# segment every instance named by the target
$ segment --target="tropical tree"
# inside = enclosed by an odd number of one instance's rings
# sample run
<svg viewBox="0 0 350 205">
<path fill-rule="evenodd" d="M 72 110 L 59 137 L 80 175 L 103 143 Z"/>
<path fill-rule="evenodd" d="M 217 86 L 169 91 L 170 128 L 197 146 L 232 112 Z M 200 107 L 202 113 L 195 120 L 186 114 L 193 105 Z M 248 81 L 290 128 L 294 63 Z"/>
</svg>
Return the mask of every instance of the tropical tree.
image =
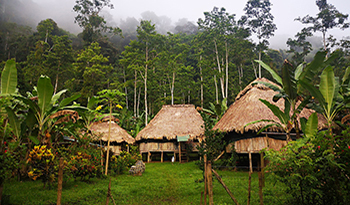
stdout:
<svg viewBox="0 0 350 205">
<path fill-rule="evenodd" d="M 302 18 L 300 17 L 296 18 L 295 20 L 299 21 L 303 24 L 310 24 L 312 25 L 306 28 L 309 31 L 318 32 L 318 31 L 322 33 L 323 42 L 324 50 L 327 50 L 326 37 L 327 33 L 330 29 L 337 28 L 344 29 L 348 28 L 350 24 L 346 21 L 348 17 L 348 14 L 344 14 L 339 12 L 335 7 L 334 5 L 330 4 L 327 3 L 327 0 L 316 0 L 316 4 L 319 10 L 319 13 L 314 17 L 308 15 Z"/>
<path fill-rule="evenodd" d="M 334 57 L 329 59 L 325 62 L 326 52 L 318 52 L 315 57 L 313 61 L 304 68 L 302 63 L 294 70 L 293 65 L 286 60 L 285 61 L 282 67 L 282 75 L 281 77 L 272 69 L 267 65 L 260 61 L 256 61 L 264 68 L 270 73 L 279 86 L 274 85 L 270 83 L 262 82 L 256 82 L 264 85 L 279 93 L 273 97 L 273 101 L 277 101 L 281 98 L 285 100 L 284 110 L 282 111 L 276 106 L 265 100 L 260 99 L 278 118 L 280 122 L 271 121 L 272 123 L 263 128 L 261 132 L 269 127 L 274 126 L 282 127 L 287 134 L 287 141 L 291 140 L 290 136 L 290 132 L 293 126 L 299 139 L 300 135 L 299 130 L 300 132 L 299 124 L 297 118 L 297 114 L 306 106 L 308 102 L 307 98 L 303 99 L 305 91 L 302 87 L 303 83 L 307 83 L 311 84 L 313 82 L 314 78 L 321 69 L 325 65 L 334 59 Z M 250 123 L 251 124 L 261 121 L 261 120 Z M 298 104 L 299 100 L 301 102 Z"/>
<path fill-rule="evenodd" d="M 248 1 L 244 9 L 245 13 L 241 18 L 239 22 L 240 25 L 246 25 L 251 31 L 251 32 L 255 33 L 259 41 L 258 46 L 259 56 L 259 60 L 261 60 L 261 52 L 266 49 L 269 44 L 268 39 L 275 34 L 273 33 L 277 28 L 273 21 L 274 18 L 270 11 L 272 5 L 269 0 L 248 0 Z M 259 78 L 261 78 L 261 66 L 259 63 Z"/>
<path fill-rule="evenodd" d="M 106 22 L 102 16 L 100 16 L 100 13 L 103 8 L 106 7 L 113 9 L 113 5 L 110 0 L 76 0 L 76 5 L 72 8 L 77 14 L 75 21 L 83 30 L 82 38 L 88 45 L 96 41 L 102 37 L 102 33 L 107 32 L 117 35 L 121 34 L 121 28 L 115 28 L 108 26 Z"/>
<path fill-rule="evenodd" d="M 198 21 L 198 30 L 204 32 L 198 36 L 209 45 L 205 46 L 210 48 L 209 54 L 211 53 L 209 58 L 215 59 L 216 68 L 218 72 L 222 97 L 224 99 L 228 97 L 229 73 L 229 53 L 230 48 L 229 44 L 234 35 L 233 35 L 237 29 L 236 25 L 236 21 L 234 19 L 235 15 L 227 13 L 225 8 L 220 8 L 215 7 L 211 12 L 204 12 L 205 17 L 204 20 L 200 19 Z M 216 82 L 216 75 L 215 80 Z"/>
<path fill-rule="evenodd" d="M 308 29 L 304 28 L 303 28 L 301 32 L 299 32 L 295 35 L 296 39 L 294 40 L 293 41 L 290 37 L 287 41 L 287 44 L 289 48 L 289 49 L 287 52 L 295 54 L 292 57 L 292 58 L 295 62 L 296 63 L 300 63 L 305 62 L 305 57 L 311 52 L 312 48 L 312 46 L 310 42 L 308 42 L 306 38 L 312 36 L 312 34 Z"/>
<path fill-rule="evenodd" d="M 107 175 L 108 171 L 109 156 L 110 146 L 111 127 L 113 105 L 118 103 L 120 100 L 119 98 L 125 95 L 126 94 L 122 93 L 118 90 L 103 90 L 97 93 L 99 94 L 98 99 L 100 99 L 100 103 L 106 102 L 108 104 L 109 108 L 109 123 L 107 148 L 106 163 L 105 171 L 105 175 Z M 119 103 L 118 105 L 120 106 Z"/>
</svg>

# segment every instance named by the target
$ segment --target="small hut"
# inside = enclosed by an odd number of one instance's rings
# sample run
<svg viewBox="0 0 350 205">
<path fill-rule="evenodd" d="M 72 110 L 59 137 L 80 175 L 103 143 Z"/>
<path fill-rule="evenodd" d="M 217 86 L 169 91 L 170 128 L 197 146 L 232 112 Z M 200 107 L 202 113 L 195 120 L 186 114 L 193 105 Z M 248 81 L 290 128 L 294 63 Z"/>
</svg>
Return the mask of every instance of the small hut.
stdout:
<svg viewBox="0 0 350 205">
<path fill-rule="evenodd" d="M 140 144 L 140 153 L 147 155 L 147 161 L 150 162 L 152 155 L 159 155 L 162 163 L 164 159 L 169 161 L 173 155 L 176 160 L 176 154 L 178 154 L 179 161 L 181 162 L 184 152 L 185 144 L 189 144 L 193 147 L 192 151 L 196 151 L 195 147 L 202 139 L 204 132 L 204 122 L 201 116 L 196 110 L 194 105 L 186 104 L 181 104 L 177 105 L 163 105 L 162 109 L 157 114 L 144 129 L 140 131 L 136 137 L 136 141 Z"/>
<path fill-rule="evenodd" d="M 119 154 L 122 150 L 123 149 L 128 149 L 127 143 L 128 144 L 134 144 L 135 140 L 132 136 L 127 133 L 127 131 L 122 128 L 116 123 L 113 121 L 111 121 L 110 144 L 111 143 L 110 147 L 112 152 L 115 154 L 113 155 L 119 155 Z M 93 134 L 97 136 L 101 136 L 100 140 L 101 139 L 104 143 L 105 144 L 107 144 L 108 140 L 109 125 L 109 121 L 105 121 L 103 122 L 96 122 L 91 125 L 90 130 Z"/>
<path fill-rule="evenodd" d="M 237 95 L 234 103 L 229 108 L 213 129 L 227 132 L 226 138 L 234 142 L 235 151 L 239 154 L 249 154 L 249 158 L 252 153 L 258 153 L 265 148 L 270 148 L 278 150 L 287 144 L 286 139 L 286 135 L 281 127 L 274 126 L 257 136 L 257 132 L 262 128 L 266 126 L 270 122 L 261 122 L 245 126 L 247 124 L 251 122 L 264 119 L 273 120 L 279 122 L 279 120 L 266 105 L 262 103 L 259 99 L 264 99 L 277 106 L 283 111 L 284 105 L 284 99 L 281 99 L 276 102 L 273 102 L 273 96 L 278 93 L 262 84 L 254 84 L 257 82 L 267 82 L 279 86 L 264 78 L 260 78 L 251 83 Z M 297 118 L 299 119 L 303 117 L 308 118 L 313 112 L 311 109 L 303 109 Z M 319 116 L 319 121 L 318 128 L 321 129 L 326 128 L 326 122 L 323 117 Z M 295 137 L 295 133 L 291 133 L 292 137 Z M 230 151 L 230 146 L 228 146 L 227 151 Z"/>
</svg>

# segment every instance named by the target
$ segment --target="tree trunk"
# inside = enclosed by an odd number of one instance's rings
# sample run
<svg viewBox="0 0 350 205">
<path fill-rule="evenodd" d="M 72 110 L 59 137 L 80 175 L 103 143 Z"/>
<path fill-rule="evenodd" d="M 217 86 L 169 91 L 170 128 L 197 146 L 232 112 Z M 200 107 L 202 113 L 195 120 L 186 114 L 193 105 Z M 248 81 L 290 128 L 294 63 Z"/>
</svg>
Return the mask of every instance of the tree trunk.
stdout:
<svg viewBox="0 0 350 205">
<path fill-rule="evenodd" d="M 138 97 L 137 106 L 137 117 L 141 116 L 139 114 L 140 108 L 140 104 L 141 98 L 140 100 L 141 94 L 141 87 L 139 87 Z"/>
<path fill-rule="evenodd" d="M 221 66 L 220 63 L 218 51 L 216 41 L 214 40 L 215 49 L 216 57 L 218 68 L 219 73 L 222 74 Z M 225 98 L 225 94 L 224 83 L 223 77 L 219 77 L 220 81 L 220 82 L 222 97 Z"/>
<path fill-rule="evenodd" d="M 146 62 L 145 69 L 144 84 L 145 85 L 144 92 L 145 109 L 145 126 L 147 126 L 148 122 L 148 110 L 147 95 L 147 78 L 148 62 L 148 46 L 146 46 Z"/>
<path fill-rule="evenodd" d="M 137 72 L 135 69 L 135 73 L 134 86 L 134 117 L 138 116 L 137 113 Z"/>
<path fill-rule="evenodd" d="M 200 93 L 201 97 L 200 95 L 201 103 L 201 108 L 203 108 L 204 101 L 203 94 L 203 77 L 201 63 L 200 65 L 200 74 L 201 86 L 200 90 L 201 88 L 201 95 Z M 202 59 L 202 55 L 200 55 L 200 62 Z"/>
<path fill-rule="evenodd" d="M 60 69 L 60 63 L 61 65 L 60 61 L 57 69 L 56 78 L 54 92 L 54 94 L 56 94 L 58 85 L 58 78 L 60 77 L 58 77 Z"/>
<path fill-rule="evenodd" d="M 259 78 L 261 78 L 261 66 L 259 62 Z M 259 51 L 259 61 L 261 61 L 261 51 Z"/>
<path fill-rule="evenodd" d="M 217 92 L 215 92 L 216 94 L 216 103 L 219 104 L 218 95 L 218 88 L 216 79 L 216 75 L 214 75 L 215 91 Z"/>
<path fill-rule="evenodd" d="M 126 100 L 126 108 L 127 110 L 129 106 L 128 105 L 128 94 L 127 90 L 126 81 L 125 70 L 123 66 L 123 71 L 124 85 L 125 94 Z"/>
<path fill-rule="evenodd" d="M 173 75 L 171 87 L 171 105 L 175 104 L 174 103 L 174 88 L 175 76 L 175 72 L 173 72 Z"/>
<path fill-rule="evenodd" d="M 228 98 L 228 86 L 229 70 L 229 60 L 228 47 L 227 42 L 225 42 L 226 54 L 226 83 L 225 94 L 225 98 Z M 226 103 L 227 105 L 227 100 Z"/>
</svg>

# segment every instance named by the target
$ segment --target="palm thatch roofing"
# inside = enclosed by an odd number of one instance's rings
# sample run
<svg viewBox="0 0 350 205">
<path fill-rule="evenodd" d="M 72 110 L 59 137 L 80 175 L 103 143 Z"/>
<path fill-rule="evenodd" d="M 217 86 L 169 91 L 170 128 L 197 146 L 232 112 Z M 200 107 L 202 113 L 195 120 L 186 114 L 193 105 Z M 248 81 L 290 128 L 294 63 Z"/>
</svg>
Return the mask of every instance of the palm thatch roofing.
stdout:
<svg viewBox="0 0 350 205">
<path fill-rule="evenodd" d="M 111 121 L 111 127 L 110 142 L 115 142 L 120 143 L 125 142 L 129 144 L 134 144 L 135 140 L 131 135 L 127 133 L 127 131 L 122 128 L 116 123 L 113 121 Z M 107 121 L 103 122 L 96 122 L 91 125 L 90 129 L 92 133 L 98 136 L 102 136 L 101 139 L 103 141 L 108 141 L 109 123 L 110 122 Z"/>
<path fill-rule="evenodd" d="M 161 140 L 165 139 L 168 140 L 172 140 L 177 138 L 177 136 L 181 136 L 190 135 L 190 140 L 196 139 L 200 140 L 204 134 L 204 122 L 200 114 L 196 110 L 194 105 L 188 104 L 180 104 L 176 105 L 163 105 L 163 107 L 144 129 L 140 131 L 136 137 L 136 141 L 151 139 L 156 140 Z"/>
<path fill-rule="evenodd" d="M 264 78 L 260 78 L 255 80 L 251 83 L 237 95 L 235 101 L 229 108 L 213 129 L 215 130 L 219 129 L 220 131 L 227 132 L 234 132 L 242 134 L 249 131 L 257 132 L 268 124 L 271 124 L 268 122 L 261 122 L 249 125 L 245 127 L 245 125 L 251 122 L 264 119 L 273 120 L 279 123 L 278 119 L 269 108 L 258 99 L 264 99 L 277 106 L 282 110 L 284 110 L 284 100 L 282 98 L 275 103 L 272 97 L 278 93 L 262 84 L 253 84 L 259 82 L 267 82 L 278 86 L 278 85 Z M 304 108 L 300 114 L 299 113 L 298 119 L 305 117 L 306 119 L 315 111 L 308 109 Z M 324 118 L 320 115 L 318 115 L 319 120 L 318 127 L 320 129 L 326 128 L 326 122 Z M 274 132 L 283 132 L 282 128 L 276 126 L 272 126 L 267 130 Z"/>
</svg>

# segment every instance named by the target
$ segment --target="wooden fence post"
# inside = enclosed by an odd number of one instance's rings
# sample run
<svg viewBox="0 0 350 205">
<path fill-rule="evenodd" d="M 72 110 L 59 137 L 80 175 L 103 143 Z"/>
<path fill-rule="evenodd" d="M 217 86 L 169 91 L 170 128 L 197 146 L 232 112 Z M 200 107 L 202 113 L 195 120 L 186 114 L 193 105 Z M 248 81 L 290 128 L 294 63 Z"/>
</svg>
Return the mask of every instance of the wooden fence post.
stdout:
<svg viewBox="0 0 350 205">
<path fill-rule="evenodd" d="M 207 169 L 208 175 L 208 189 L 209 201 L 209 205 L 213 205 L 213 185 L 212 181 L 213 183 L 212 176 L 212 166 L 211 161 L 208 161 L 208 165 Z"/>
<path fill-rule="evenodd" d="M 111 189 L 110 191 L 111 187 L 111 178 L 110 178 L 108 187 L 107 196 L 106 205 L 110 204 L 109 203 L 109 199 L 111 194 L 110 193 Z"/>
<path fill-rule="evenodd" d="M 61 157 L 59 161 L 59 165 L 58 178 L 58 184 L 57 201 L 57 205 L 61 205 L 62 188 L 63 177 L 64 161 L 63 157 Z"/>
<path fill-rule="evenodd" d="M 231 198 L 235 203 L 237 205 L 239 205 L 238 201 L 236 199 L 233 195 L 232 193 L 223 181 L 217 172 L 213 169 L 212 170 L 212 171 L 218 180 L 222 185 L 225 189 L 228 194 L 229 194 Z"/>
<path fill-rule="evenodd" d="M 208 182 L 207 167 L 207 157 L 208 156 L 204 155 L 204 179 L 205 185 L 204 200 L 204 204 L 207 205 L 207 200 L 208 186 Z"/>
<path fill-rule="evenodd" d="M 252 172 L 250 171 L 249 170 L 249 174 L 248 187 L 248 196 L 247 205 L 250 205 L 251 189 L 251 176 Z"/>
<path fill-rule="evenodd" d="M 262 190 L 263 186 L 262 175 L 262 171 L 258 173 L 259 183 L 259 191 L 260 205 L 263 205 L 263 192 Z"/>
</svg>

